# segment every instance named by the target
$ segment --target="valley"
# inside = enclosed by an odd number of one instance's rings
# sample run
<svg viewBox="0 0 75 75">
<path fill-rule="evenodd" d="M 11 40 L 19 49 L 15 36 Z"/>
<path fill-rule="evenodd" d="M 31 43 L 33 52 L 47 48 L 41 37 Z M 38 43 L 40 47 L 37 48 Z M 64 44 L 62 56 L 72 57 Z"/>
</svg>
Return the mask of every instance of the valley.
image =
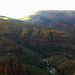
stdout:
<svg viewBox="0 0 75 75">
<path fill-rule="evenodd" d="M 75 11 L 39 11 L 35 13 L 37 14 L 30 15 L 28 20 L 24 19 L 25 17 L 22 18 L 17 20 L 13 19 L 3 16 L 0 17 L 0 61 L 0 75 L 47 75 L 51 75 L 47 70 L 44 63 L 43 64 L 43 59 L 47 59 L 49 66 L 55 75 L 74 75 L 75 73 L 75 34 L 74 36 L 75 28 Z M 8 62 L 8 66 L 7 64 Z M 11 73 L 12 71 L 12 74 Z"/>
</svg>

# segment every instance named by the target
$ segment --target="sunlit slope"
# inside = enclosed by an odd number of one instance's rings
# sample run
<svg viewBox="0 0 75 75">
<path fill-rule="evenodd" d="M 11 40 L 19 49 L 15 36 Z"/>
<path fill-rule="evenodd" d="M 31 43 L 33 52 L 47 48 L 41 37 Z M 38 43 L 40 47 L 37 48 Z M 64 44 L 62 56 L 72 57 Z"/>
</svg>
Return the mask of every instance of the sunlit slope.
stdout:
<svg viewBox="0 0 75 75">
<path fill-rule="evenodd" d="M 9 20 L 9 18 L 4 16 L 0 16 L 0 19 L 7 20 Z"/>
<path fill-rule="evenodd" d="M 33 15 L 32 13 L 32 14 L 26 17 L 24 17 L 19 20 L 26 21 L 26 22 L 29 22 L 33 24 L 37 24 L 37 25 L 50 26 L 50 27 L 56 27 L 56 28 L 66 29 L 66 28 L 72 27 L 75 24 L 75 11 L 70 11 L 69 9 L 68 11 L 59 11 L 59 10 L 58 11 L 57 10 L 46 10 L 46 11 L 43 10 L 41 11 L 36 12 L 36 14 Z M 27 17 L 28 17 L 28 18 Z M 27 19 L 26 19 L 27 18 Z"/>
<path fill-rule="evenodd" d="M 23 21 L 28 20 L 30 19 L 30 15 L 34 15 L 37 15 L 35 14 L 39 11 L 34 11 L 29 15 L 21 18 L 19 20 Z"/>
<path fill-rule="evenodd" d="M 17 19 L 13 19 L 9 17 L 5 16 L 0 16 L 0 21 L 4 20 L 10 22 L 16 23 L 19 24 L 23 22 Z"/>
</svg>

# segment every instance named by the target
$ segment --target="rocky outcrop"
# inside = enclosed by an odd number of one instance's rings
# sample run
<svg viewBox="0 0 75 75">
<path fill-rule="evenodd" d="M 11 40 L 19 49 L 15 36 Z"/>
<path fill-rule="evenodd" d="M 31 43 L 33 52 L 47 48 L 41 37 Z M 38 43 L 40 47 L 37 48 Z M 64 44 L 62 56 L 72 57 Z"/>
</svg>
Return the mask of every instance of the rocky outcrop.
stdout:
<svg viewBox="0 0 75 75">
<path fill-rule="evenodd" d="M 27 70 L 24 66 L 23 64 L 16 60 L 11 58 L 7 59 L 4 59 L 0 60 L 0 75 L 29 75 L 27 72 Z"/>
</svg>

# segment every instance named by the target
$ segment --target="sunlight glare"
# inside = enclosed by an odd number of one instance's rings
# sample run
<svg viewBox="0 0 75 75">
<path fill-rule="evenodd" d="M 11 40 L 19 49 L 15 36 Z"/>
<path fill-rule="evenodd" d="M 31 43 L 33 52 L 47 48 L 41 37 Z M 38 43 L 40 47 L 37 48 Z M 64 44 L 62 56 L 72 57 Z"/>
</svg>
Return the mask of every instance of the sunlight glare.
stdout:
<svg viewBox="0 0 75 75">
<path fill-rule="evenodd" d="M 74 0 L 0 0 L 0 15 L 7 16 L 13 18 L 20 18 L 30 14 L 32 11 L 41 10 L 75 10 L 75 6 L 74 2 L 75 2 Z"/>
</svg>

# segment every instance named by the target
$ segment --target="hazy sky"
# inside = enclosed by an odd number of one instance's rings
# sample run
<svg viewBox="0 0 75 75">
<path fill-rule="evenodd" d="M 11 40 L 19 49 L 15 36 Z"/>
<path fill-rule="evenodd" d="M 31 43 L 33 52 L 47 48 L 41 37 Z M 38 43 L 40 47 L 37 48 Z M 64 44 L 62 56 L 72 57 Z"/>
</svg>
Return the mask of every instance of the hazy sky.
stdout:
<svg viewBox="0 0 75 75">
<path fill-rule="evenodd" d="M 75 10 L 75 0 L 0 0 L 0 15 L 7 16 L 13 18 L 20 18 L 25 16 L 29 14 L 33 11 L 38 10 L 48 10 L 46 9 L 51 10 Z"/>
</svg>

